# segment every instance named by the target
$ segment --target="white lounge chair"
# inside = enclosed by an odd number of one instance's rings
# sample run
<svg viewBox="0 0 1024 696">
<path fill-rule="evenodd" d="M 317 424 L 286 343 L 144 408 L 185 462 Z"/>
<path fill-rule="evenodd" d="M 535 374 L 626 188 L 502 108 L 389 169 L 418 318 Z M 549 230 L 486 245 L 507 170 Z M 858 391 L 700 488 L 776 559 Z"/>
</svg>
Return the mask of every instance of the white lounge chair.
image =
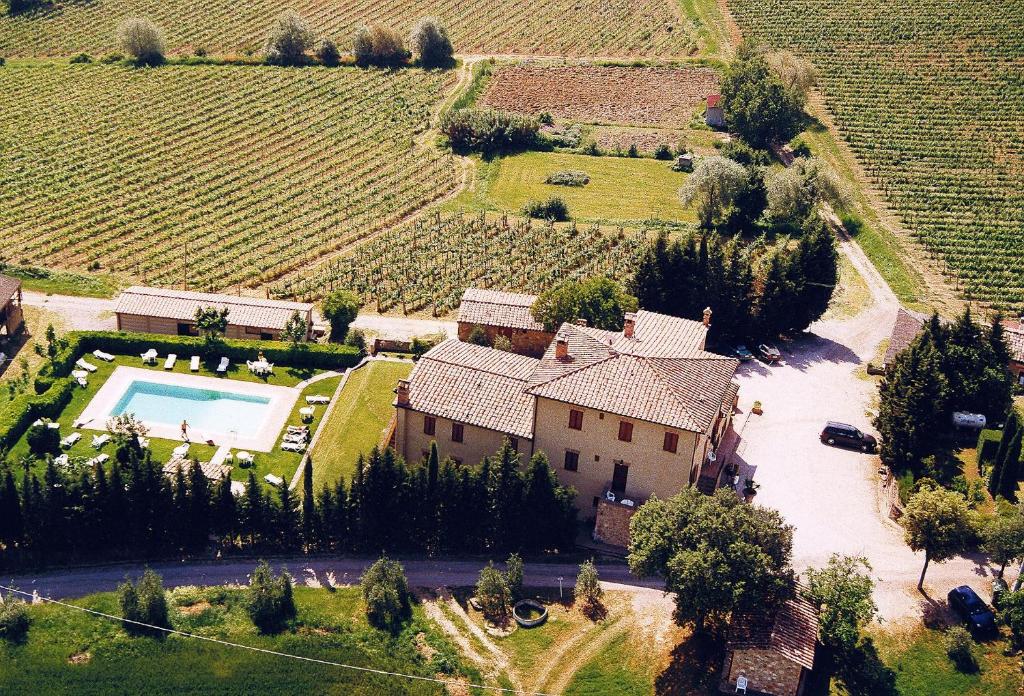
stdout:
<svg viewBox="0 0 1024 696">
<path fill-rule="evenodd" d="M 68 466 L 70 460 L 69 455 L 65 453 L 60 455 L 54 459 L 54 463 L 59 467 L 64 467 Z"/>
<path fill-rule="evenodd" d="M 92 442 L 92 448 L 99 449 L 106 445 L 111 439 L 110 434 L 101 434 L 93 437 Z"/>
<path fill-rule="evenodd" d="M 200 356 L 192 356 L 190 362 L 190 369 L 193 373 L 199 371 L 200 367 Z"/>
<path fill-rule="evenodd" d="M 306 445 L 304 443 L 285 440 L 281 444 L 281 450 L 286 451 L 299 453 L 304 451 L 306 449 Z"/>
<path fill-rule="evenodd" d="M 312 420 L 315 414 L 315 408 L 312 406 L 308 406 L 299 409 L 300 417 L 305 421 Z"/>
<path fill-rule="evenodd" d="M 282 440 L 287 442 L 296 443 L 305 443 L 308 438 L 308 434 L 299 432 L 288 432 L 283 436 Z"/>
<path fill-rule="evenodd" d="M 82 439 L 82 435 L 76 432 L 69 435 L 61 440 L 61 446 L 64 448 L 69 448 L 73 446 Z"/>
<path fill-rule="evenodd" d="M 79 358 L 75 364 L 79 367 L 91 373 L 96 372 L 98 368 L 95 366 L 89 363 L 83 358 Z"/>
<path fill-rule="evenodd" d="M 230 360 L 226 357 L 222 357 L 216 369 L 216 373 L 226 373 L 230 365 Z"/>
<path fill-rule="evenodd" d="M 164 364 L 164 370 L 171 370 L 175 365 L 177 357 L 176 354 L 169 354 Z"/>
<path fill-rule="evenodd" d="M 172 456 L 179 458 L 184 458 L 188 453 L 190 447 L 190 443 L 185 443 L 173 449 Z"/>
<path fill-rule="evenodd" d="M 271 474 L 267 474 L 264 478 L 267 482 L 275 486 L 279 486 L 283 483 L 283 479 L 281 477 Z"/>
<path fill-rule="evenodd" d="M 145 353 L 141 354 L 141 358 L 144 364 L 156 364 L 158 357 L 157 351 L 154 349 L 150 349 Z"/>
<path fill-rule="evenodd" d="M 105 462 L 109 461 L 110 457 L 109 455 L 104 453 L 97 456 L 87 461 L 87 465 L 92 466 L 105 463 Z"/>
<path fill-rule="evenodd" d="M 80 387 L 85 388 L 89 387 L 88 386 L 88 382 L 87 378 L 83 377 L 77 377 L 76 380 Z"/>
<path fill-rule="evenodd" d="M 104 361 L 109 362 L 114 361 L 115 357 L 114 355 L 105 352 L 98 349 L 93 351 L 93 355 L 97 358 Z"/>
<path fill-rule="evenodd" d="M 59 422 L 54 421 L 51 421 L 46 423 L 46 427 L 53 430 L 58 430 L 59 432 L 60 426 Z"/>
<path fill-rule="evenodd" d="M 328 404 L 331 399 L 329 396 L 323 395 L 317 395 L 313 396 L 307 396 L 305 401 L 309 404 Z"/>
</svg>

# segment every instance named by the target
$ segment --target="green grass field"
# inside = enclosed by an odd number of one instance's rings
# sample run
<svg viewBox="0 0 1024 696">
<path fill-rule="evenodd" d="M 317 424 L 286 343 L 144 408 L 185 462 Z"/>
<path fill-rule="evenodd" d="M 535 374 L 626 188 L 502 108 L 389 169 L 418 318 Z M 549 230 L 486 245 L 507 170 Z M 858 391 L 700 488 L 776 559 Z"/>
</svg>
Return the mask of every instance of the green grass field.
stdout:
<svg viewBox="0 0 1024 696">
<path fill-rule="evenodd" d="M 87 360 L 98 368 L 89 378 L 87 387 L 75 389 L 71 400 L 56 420 L 61 424 L 61 437 L 74 433 L 72 426 L 117 366 L 144 367 L 137 356 L 116 356 L 111 364 L 88 355 Z M 299 453 L 281 451 L 276 445 L 272 452 L 253 452 L 254 464 L 252 468 L 232 467 L 231 476 L 233 480 L 246 481 L 249 471 L 254 471 L 260 482 L 268 474 L 274 474 L 290 481 L 302 459 Z M 265 380 L 252 374 L 243 366 L 232 365 L 226 379 L 293 387 L 320 371 L 279 367 Z M 326 411 L 326 406 L 316 406 L 313 422 L 304 422 L 298 410 L 306 405 L 305 396 L 333 394 L 341 377 L 330 377 L 310 384 L 301 393 L 291 411 L 287 425 L 307 424 L 314 431 Z M 91 458 L 102 452 L 113 455 L 113 444 L 108 444 L 98 451 L 91 446 L 91 439 L 98 431 L 83 429 L 81 441 L 65 451 L 73 460 Z M 150 450 L 155 461 L 164 462 L 169 460 L 173 449 L 179 445 L 181 441 L 156 438 L 150 438 Z M 188 357 L 179 357 L 173 371 L 182 374 L 196 374 L 207 377 L 216 376 L 214 364 L 204 364 L 199 373 L 190 373 Z M 198 441 L 190 445 L 189 457 L 208 462 L 217 448 Z M 14 463 L 29 454 L 27 435 L 23 435 L 8 454 L 8 459 Z M 37 459 L 31 470 L 41 475 L 46 464 Z M 161 360 L 158 365 L 146 368 L 163 373 Z"/>
<path fill-rule="evenodd" d="M 342 475 L 350 482 L 358 455 L 368 453 L 380 440 L 393 414 L 394 387 L 399 379 L 407 377 L 413 366 L 408 362 L 373 361 L 351 372 L 312 455 L 314 470 L 314 489 L 319 490 L 324 483 L 333 484 Z"/>
<path fill-rule="evenodd" d="M 292 694 L 303 696 L 314 694 L 438 696 L 446 692 L 442 685 L 366 673 L 259 653 L 178 636 L 159 638 L 129 636 L 117 622 L 52 605 L 31 606 L 32 622 L 26 643 L 16 646 L 0 640 L 0 692 L 9 694 L 90 695 L 157 693 L 247 695 L 255 693 Z M 276 636 L 260 636 L 244 611 L 244 590 L 215 587 L 211 588 L 179 588 L 169 593 L 173 628 L 256 647 L 359 666 L 431 677 L 446 669 L 462 670 L 457 652 L 416 606 L 413 620 L 395 637 L 367 625 L 359 588 L 341 588 L 336 591 L 298 587 L 294 590 L 298 613 L 294 628 Z M 73 603 L 116 615 L 120 613 L 115 593 L 104 593 L 77 600 Z"/>
<path fill-rule="evenodd" d="M 649 662 L 645 664 L 642 656 L 635 646 L 631 646 L 629 633 L 621 633 L 611 639 L 607 645 L 589 662 L 584 665 L 575 675 L 565 691 L 565 696 L 647 696 L 654 693 L 654 676 L 652 666 Z"/>
<path fill-rule="evenodd" d="M 680 205 L 678 192 L 688 175 L 672 171 L 669 162 L 643 158 L 597 157 L 565 153 L 528 152 L 503 158 L 494 162 L 487 173 L 486 201 L 496 209 L 518 212 L 526 202 L 558 196 L 565 200 L 573 217 L 582 220 L 639 221 L 655 218 L 668 221 L 696 222 L 695 212 Z M 584 187 L 557 186 L 544 183 L 548 175 L 562 170 L 582 170 L 590 176 L 591 181 Z"/>
</svg>

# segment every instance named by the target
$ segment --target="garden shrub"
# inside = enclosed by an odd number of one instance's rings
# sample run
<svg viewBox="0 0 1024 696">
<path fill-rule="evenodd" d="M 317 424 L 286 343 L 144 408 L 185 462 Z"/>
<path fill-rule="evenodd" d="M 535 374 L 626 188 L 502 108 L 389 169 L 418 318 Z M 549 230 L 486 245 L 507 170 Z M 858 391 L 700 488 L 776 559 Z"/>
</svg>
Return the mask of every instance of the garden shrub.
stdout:
<svg viewBox="0 0 1024 696">
<path fill-rule="evenodd" d="M 545 183 L 553 185 L 580 187 L 584 186 L 590 181 L 590 177 L 584 171 L 576 170 L 564 170 L 553 173 L 546 178 Z"/>
<path fill-rule="evenodd" d="M 51 454 L 55 455 L 60 453 L 60 435 L 58 430 L 48 427 L 46 421 L 37 425 L 35 423 L 28 428 L 27 440 L 31 453 L 37 457 L 42 458 L 47 454 Z"/>
<path fill-rule="evenodd" d="M 568 207 L 563 199 L 556 196 L 543 201 L 531 201 L 524 205 L 522 209 L 523 215 L 527 217 L 543 219 L 555 221 L 567 221 L 570 217 Z"/>
<path fill-rule="evenodd" d="M 965 627 L 957 625 L 948 629 L 945 638 L 945 643 L 947 655 L 954 663 L 958 671 L 972 673 L 977 671 L 978 665 L 974 650 L 974 641 L 970 633 Z"/>
<path fill-rule="evenodd" d="M 74 64 L 85 64 L 92 63 L 92 58 L 89 54 L 85 53 L 79 53 L 69 58 L 69 63 Z"/>
<path fill-rule="evenodd" d="M 362 26 L 357 29 L 353 39 L 353 54 L 357 64 L 364 67 L 369 65 L 386 66 L 401 63 L 408 57 L 402 38 L 394 29 L 377 24 L 367 26 Z"/>
<path fill-rule="evenodd" d="M 383 556 L 369 567 L 361 580 L 361 586 L 366 605 L 367 619 L 370 625 L 382 630 L 396 632 L 404 621 L 412 615 L 411 595 L 402 564 Z"/>
<path fill-rule="evenodd" d="M 251 619 L 260 632 L 266 634 L 277 633 L 284 629 L 288 622 L 295 618 L 297 612 L 293 596 L 292 579 L 289 573 L 284 569 L 276 579 L 267 561 L 261 561 L 251 575 L 246 608 Z"/>
<path fill-rule="evenodd" d="M 30 624 L 30 618 L 24 601 L 16 600 L 9 596 L 0 605 L 0 637 L 13 643 L 21 643 L 25 641 Z"/>
<path fill-rule="evenodd" d="M 43 394 L 24 394 L 9 402 L 6 409 L 0 412 L 0 450 L 9 449 L 35 420 L 42 418 L 55 419 L 70 401 L 73 391 L 77 386 L 73 380 L 65 378 L 55 380 Z"/>
<path fill-rule="evenodd" d="M 512 595 L 505 576 L 489 562 L 487 566 L 482 569 L 476 587 L 476 596 L 481 606 L 485 618 L 492 623 L 500 626 L 507 623 L 511 609 L 512 601 Z"/>
<path fill-rule="evenodd" d="M 655 159 L 662 160 L 672 160 L 672 152 L 669 146 L 665 143 L 661 143 L 656 149 L 654 153 Z"/>
<path fill-rule="evenodd" d="M 134 57 L 136 64 L 154 66 L 164 62 L 164 42 L 162 33 L 159 28 L 148 19 L 135 17 L 126 19 L 119 28 L 119 39 L 121 48 L 127 53 Z"/>
<path fill-rule="evenodd" d="M 337 67 L 340 63 L 341 56 L 334 42 L 328 39 L 324 39 L 319 44 L 316 52 L 318 60 L 325 66 L 330 67 Z"/>
<path fill-rule="evenodd" d="M 122 618 L 126 620 L 125 629 L 131 633 L 144 633 L 150 630 L 131 622 L 136 622 L 164 628 L 170 627 L 167 602 L 162 584 L 162 578 L 152 570 L 147 568 L 138 583 L 134 584 L 128 579 L 116 589 Z"/>
<path fill-rule="evenodd" d="M 447 138 L 452 149 L 458 152 L 480 152 L 486 154 L 493 154 L 501 151 L 528 148 L 536 143 L 539 125 L 535 119 L 512 113 L 488 109 L 460 109 L 447 112 L 442 118 L 440 128 Z"/>
<path fill-rule="evenodd" d="M 979 435 L 977 446 L 977 462 L 980 470 L 983 465 L 990 464 L 995 458 L 1001 438 L 1001 431 L 992 429 L 983 429 Z"/>
<path fill-rule="evenodd" d="M 445 27 L 434 17 L 423 17 L 413 27 L 410 33 L 409 42 L 410 47 L 419 57 L 420 64 L 424 67 L 435 67 L 446 66 L 452 64 L 453 48 Z"/>
<path fill-rule="evenodd" d="M 99 62 L 103 64 L 114 64 L 123 62 L 125 58 L 124 54 L 117 52 L 111 52 L 104 55 L 100 58 Z"/>
</svg>

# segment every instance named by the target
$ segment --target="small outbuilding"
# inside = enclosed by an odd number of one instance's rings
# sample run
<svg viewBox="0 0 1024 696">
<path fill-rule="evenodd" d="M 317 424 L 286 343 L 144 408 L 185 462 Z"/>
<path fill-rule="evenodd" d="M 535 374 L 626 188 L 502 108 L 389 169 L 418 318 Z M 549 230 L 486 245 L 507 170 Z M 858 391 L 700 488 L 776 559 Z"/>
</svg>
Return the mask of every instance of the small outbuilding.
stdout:
<svg viewBox="0 0 1024 696">
<path fill-rule="evenodd" d="M 542 356 L 554 337 L 554 333 L 545 331 L 544 325 L 532 318 L 532 308 L 538 297 L 533 295 L 474 288 L 464 290 L 457 319 L 459 340 L 467 342 L 475 327 L 480 327 L 484 332 L 490 346 L 499 335 L 509 339 L 513 352 L 533 357 Z"/>
<path fill-rule="evenodd" d="M 798 593 L 796 597 L 782 604 L 773 614 L 761 613 L 745 613 L 733 616 L 728 629 L 727 649 L 720 691 L 735 694 L 738 682 L 741 687 L 745 684 L 747 693 L 769 696 L 802 696 L 813 667 L 818 633 L 818 613 L 814 605 Z"/>
<path fill-rule="evenodd" d="M 707 125 L 713 128 L 723 128 L 726 126 L 721 94 L 710 94 L 706 100 L 706 105 L 705 120 Z"/>
<path fill-rule="evenodd" d="M 190 336 L 198 335 L 195 318 L 198 309 L 211 307 L 228 310 L 226 337 L 234 339 L 279 340 L 288 321 L 296 311 L 307 324 L 307 340 L 312 334 L 314 321 L 312 304 L 250 297 L 146 287 L 133 286 L 123 291 L 117 300 L 115 308 L 118 331 Z"/>
<path fill-rule="evenodd" d="M 1014 320 L 1003 320 L 1004 336 L 1008 346 L 1010 355 L 1009 370 L 1018 384 L 1024 385 L 1024 317 Z"/>
<path fill-rule="evenodd" d="M 10 338 L 20 332 L 24 322 L 24 316 L 22 306 L 22 291 L 21 280 L 0 274 L 0 339 Z"/>
</svg>

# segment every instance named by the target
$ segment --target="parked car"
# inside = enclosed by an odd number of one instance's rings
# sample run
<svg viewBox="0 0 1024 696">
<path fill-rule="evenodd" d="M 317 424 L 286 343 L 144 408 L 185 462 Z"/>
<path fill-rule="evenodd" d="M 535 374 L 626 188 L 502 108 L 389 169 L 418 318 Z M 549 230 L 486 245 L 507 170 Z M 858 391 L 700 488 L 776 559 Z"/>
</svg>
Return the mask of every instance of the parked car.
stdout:
<svg viewBox="0 0 1024 696">
<path fill-rule="evenodd" d="M 774 363 L 781 359 L 781 354 L 777 347 L 772 344 L 766 343 L 762 343 L 758 345 L 758 351 L 763 361 L 770 363 Z"/>
<path fill-rule="evenodd" d="M 971 587 L 965 585 L 955 588 L 948 593 L 947 597 L 950 608 L 967 624 L 972 633 L 988 635 L 996 632 L 995 616 L 993 612 Z"/>
<path fill-rule="evenodd" d="M 735 357 L 741 361 L 748 361 L 754 359 L 754 354 L 743 343 L 735 346 L 733 352 Z"/>
<path fill-rule="evenodd" d="M 832 446 L 854 447 L 865 452 L 874 452 L 877 448 L 877 441 L 875 437 L 869 434 L 862 433 L 858 428 L 848 424 L 829 421 L 824 428 L 820 435 L 821 442 Z"/>
</svg>

